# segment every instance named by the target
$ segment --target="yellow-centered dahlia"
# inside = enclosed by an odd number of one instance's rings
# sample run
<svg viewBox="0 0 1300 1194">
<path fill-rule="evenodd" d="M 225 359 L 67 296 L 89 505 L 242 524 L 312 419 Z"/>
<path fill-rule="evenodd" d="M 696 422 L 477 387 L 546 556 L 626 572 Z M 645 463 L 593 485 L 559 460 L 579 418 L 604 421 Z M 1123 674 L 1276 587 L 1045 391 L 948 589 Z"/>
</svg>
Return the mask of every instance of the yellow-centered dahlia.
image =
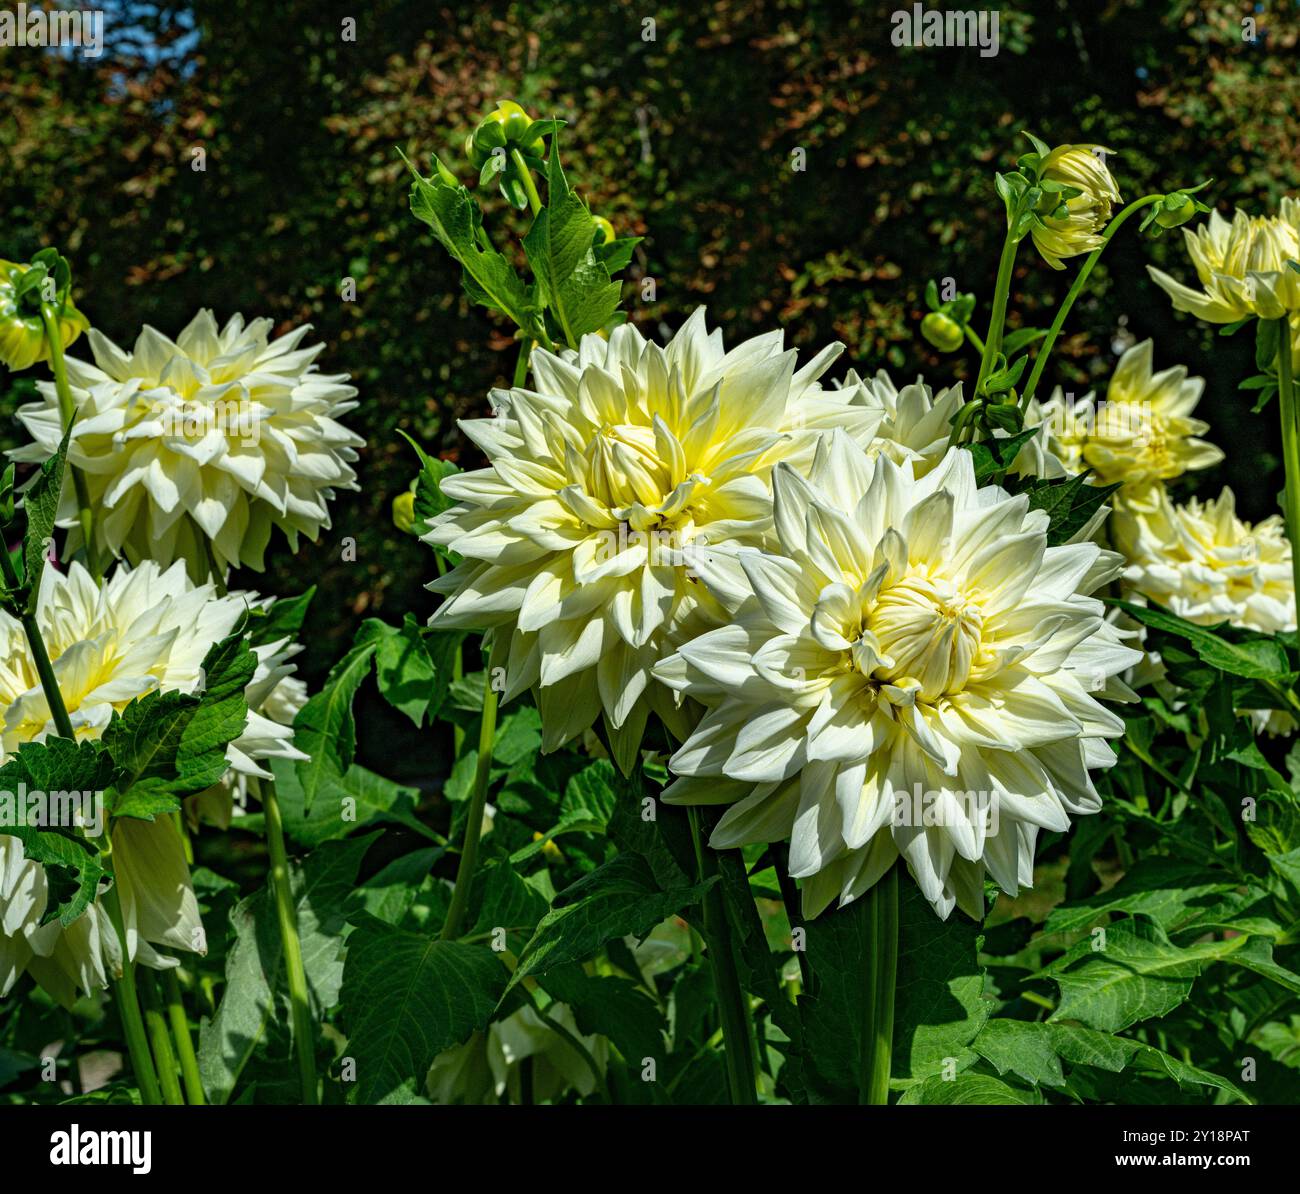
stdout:
<svg viewBox="0 0 1300 1194">
<path fill-rule="evenodd" d="M 833 345 L 800 369 L 779 332 L 755 337 L 726 352 L 719 332 L 708 333 L 700 308 L 664 348 L 647 340 L 631 325 L 583 338 L 579 351 L 532 353 L 535 388 L 492 392 L 494 417 L 461 422 L 464 432 L 486 455 L 491 467 L 447 478 L 442 489 L 457 504 L 434 521 L 426 539 L 464 556 L 464 562 L 429 587 L 450 597 L 433 617 L 434 625 L 492 630 L 494 666 L 505 667 L 505 699 L 534 687 L 542 714 L 545 750 L 553 750 L 590 727 L 603 711 L 620 766 L 630 766 L 652 705 L 672 726 L 680 722 L 672 696 L 651 683 L 651 669 L 668 644 L 718 623 L 724 611 L 692 574 L 681 553 L 704 543 L 761 543 L 771 527 L 769 472 L 778 459 L 807 457 L 820 429 L 844 424 L 862 441 L 870 440 L 881 414 L 855 406 L 846 391 L 823 391 L 816 381 L 840 350 Z"/>
<path fill-rule="evenodd" d="M 1278 216 L 1250 216 L 1238 209 L 1231 222 L 1212 211 L 1206 223 L 1195 229 L 1184 228 L 1187 248 L 1203 290 L 1196 291 L 1149 265 L 1150 276 L 1171 297 L 1175 308 L 1212 323 L 1228 323 L 1254 316 L 1272 320 L 1300 310 L 1300 275 L 1290 264 L 1300 261 L 1300 200 L 1288 197 L 1282 199 Z"/>
<path fill-rule="evenodd" d="M 1106 150 L 1094 144 L 1058 145 L 1047 154 L 1040 165 L 1040 179 L 1076 189 L 1082 193 L 1064 201 L 1067 213 L 1062 217 L 1050 213 L 1060 205 L 1059 193 L 1048 192 L 1041 206 L 1040 223 L 1033 226 L 1031 233 L 1034 244 L 1047 263 L 1055 269 L 1064 269 L 1061 259 L 1091 252 L 1103 243 L 1102 235 L 1110 219 L 1113 204 L 1120 202 L 1121 197 L 1105 161 Z"/>
<path fill-rule="evenodd" d="M 68 375 L 79 414 L 67 458 L 86 475 L 99 550 L 133 562 L 186 560 L 195 579 L 209 575 L 209 548 L 218 568 L 246 566 L 260 570 L 273 527 L 280 528 L 296 551 L 299 533 L 314 541 L 331 525 L 328 505 L 338 489 L 358 489 L 352 464 L 363 441 L 337 420 L 357 405 L 346 374 L 322 375 L 313 363 L 324 345 L 300 348 L 309 324 L 272 341 L 272 320 L 245 321 L 236 314 L 219 330 L 211 311 L 201 311 L 174 341 L 147 326 L 127 354 L 94 329 L 87 335 L 95 365 L 68 358 Z M 55 387 L 40 385 L 41 400 L 21 407 L 16 414 L 36 442 L 8 453 L 15 460 L 40 461 L 54 454 L 63 434 Z M 71 485 L 65 489 L 60 525 L 70 526 L 70 550 L 81 545 Z"/>
<path fill-rule="evenodd" d="M 1237 517 L 1233 492 L 1226 486 L 1217 499 L 1174 504 L 1162 491 L 1150 508 L 1118 511 L 1113 521 L 1115 544 L 1128 561 L 1122 579 L 1128 596 L 1154 601 L 1197 625 L 1225 623 L 1267 634 L 1296 629 L 1296 609 L 1290 546 L 1281 516 L 1273 515 L 1252 526 Z"/>
<path fill-rule="evenodd" d="M 873 437 L 865 444 L 871 456 L 883 454 L 898 464 L 910 463 L 915 477 L 922 477 L 936 467 L 949 450 L 953 419 L 963 404 L 962 385 L 958 383 L 937 392 L 920 377 L 900 390 L 882 368 L 873 378 L 863 379 L 854 369 L 848 372 L 842 390 L 855 406 L 880 417 Z M 1014 475 L 1028 475 L 1051 479 L 1065 475 L 1064 467 L 1050 450 L 1048 430 L 1045 426 L 1040 433 L 1025 444 L 1009 471 Z"/>
<path fill-rule="evenodd" d="M 883 455 L 874 460 L 841 434 L 821 443 L 807 480 L 783 464 L 774 473 L 776 553 L 715 551 L 696 563 L 703 580 L 739 594 L 729 624 L 684 644 L 655 670 L 661 681 L 704 704 L 709 712 L 669 763 L 678 778 L 664 793 L 670 803 L 730 805 L 710 838 L 718 849 L 790 838 L 790 874 L 801 881 L 805 916 L 859 897 L 900 858 L 941 917 L 956 907 L 981 918 L 986 871 L 1008 893 L 1031 884 L 1037 831 L 1069 829 L 1071 815 L 1095 812 L 1101 804 L 1088 770 L 1114 762 L 1105 739 L 1121 735 L 1124 722 L 1092 695 L 1132 696 L 1114 677 L 1141 658 L 1105 620 L 1103 604 L 1087 594 L 1120 572 L 1120 558 L 1090 542 L 1047 546 L 1047 515 L 997 487 L 977 488 L 970 453 L 955 450 L 921 480 Z"/>
<path fill-rule="evenodd" d="M 135 569 L 119 568 L 100 585 L 75 561 L 65 575 L 48 566 L 42 575 L 36 616 L 77 738 L 99 738 L 112 716 L 134 699 L 156 690 L 194 692 L 202 685 L 201 664 L 212 645 L 229 634 L 257 595 L 235 592 L 220 598 L 212 585 L 192 585 L 179 561 L 165 571 L 150 561 Z M 50 896 L 43 867 L 24 858 L 21 841 L 0 831 L 0 993 L 4 995 L 24 968 L 60 1001 L 71 1002 L 77 989 L 95 990 L 121 969 L 121 947 L 104 911 L 96 905 L 65 929 L 56 921 L 40 926 Z M 168 816 L 150 822 L 121 817 L 113 822 L 113 865 L 132 959 L 160 968 L 177 964 L 153 946 L 203 953 L 206 945 L 179 833 Z M 0 762 L 24 742 L 43 740 L 55 731 L 22 624 L 0 610 Z M 251 706 L 244 731 L 226 750 L 233 776 L 269 776 L 261 761 L 275 756 L 302 757 L 292 744 L 293 730 L 258 710 L 285 678 L 293 645 L 280 641 L 255 648 L 259 666 L 247 690 Z"/>
<path fill-rule="evenodd" d="M 1147 340 L 1128 349 L 1121 358 L 1102 402 L 1090 393 L 1075 403 L 1058 388 L 1047 403 L 1031 402 L 1026 424 L 1042 423 L 1048 432 L 1051 451 L 1073 475 L 1090 468 L 1097 484 L 1121 483 L 1120 500 L 1141 498 L 1154 482 L 1169 481 L 1188 471 L 1213 466 L 1223 459 L 1222 451 L 1199 437 L 1208 430 L 1208 424 L 1191 416 L 1204 388 L 1204 379 L 1189 376 L 1185 366 L 1177 366 L 1154 373 L 1152 341 Z"/>
</svg>

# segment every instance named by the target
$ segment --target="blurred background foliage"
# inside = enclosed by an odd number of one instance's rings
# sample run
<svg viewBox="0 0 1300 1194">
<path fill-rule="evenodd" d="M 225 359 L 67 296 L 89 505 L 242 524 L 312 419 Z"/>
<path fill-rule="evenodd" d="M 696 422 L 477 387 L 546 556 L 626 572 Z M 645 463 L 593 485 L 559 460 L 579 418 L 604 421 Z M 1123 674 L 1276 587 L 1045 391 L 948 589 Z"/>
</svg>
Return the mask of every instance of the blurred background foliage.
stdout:
<svg viewBox="0 0 1300 1194">
<path fill-rule="evenodd" d="M 369 442 L 360 464 L 362 492 L 339 496 L 332 531 L 291 558 L 282 544 L 266 576 L 238 576 L 235 583 L 283 594 L 321 586 L 306 636 L 305 672 L 318 680 L 364 616 L 430 611 L 428 549 L 393 529 L 388 508 L 416 471 L 400 427 L 442 456 L 475 466 L 454 419 L 484 410 L 487 390 L 506 381 L 516 354 L 509 331 L 461 296 L 455 269 L 409 212 L 400 148 L 426 169 L 434 151 L 470 183 L 463 136 L 499 97 L 515 97 L 536 115 L 566 118 L 565 165 L 595 211 L 645 240 L 627 274 L 630 317 L 649 334 L 666 334 L 702 302 L 732 341 L 781 323 L 801 347 L 839 338 L 849 349 L 836 370 L 888 368 L 900 381 L 920 371 L 941 384 L 973 375 L 974 359 L 936 356 L 917 334 L 926 279 L 948 277 L 983 296 L 990 292 L 1005 221 L 992 178 L 1024 149 L 1023 127 L 1053 142 L 1102 142 L 1126 199 L 1215 177 L 1207 202 L 1261 211 L 1297 188 L 1300 87 L 1295 68 L 1300 9 L 1289 3 L 1026 0 L 1000 8 L 1001 51 L 895 48 L 891 15 L 899 5 L 835 0 L 659 0 L 654 4 L 494 3 L 454 9 L 418 2 L 199 0 L 180 6 L 99 0 L 106 13 L 103 58 L 7 49 L 0 61 L 0 191 L 5 207 L 0 257 L 23 260 L 43 245 L 59 244 L 74 263 L 77 303 L 110 338 L 128 344 L 146 322 L 174 336 L 199 307 L 273 317 L 281 330 L 308 320 L 328 346 L 320 365 L 354 375 L 362 405 L 348 420 Z M 1272 512 L 1280 483 L 1273 412 L 1254 419 L 1236 383 L 1254 371 L 1248 337 L 1227 340 L 1175 313 L 1144 273 L 1148 261 L 1189 276 L 1180 234 L 1142 241 L 1128 228 L 1107 254 L 1093 290 L 1072 316 L 1054 379 L 1079 392 L 1107 378 L 1118 352 L 1138 338 L 1155 336 L 1158 366 L 1184 362 L 1209 380 L 1202 410 L 1229 459 L 1203 486 L 1234 483 L 1247 518 Z M 1015 320 L 1046 324 L 1069 283 L 1024 250 L 1016 277 Z M 0 377 L 0 447 L 17 440 L 13 410 L 32 383 Z M 483 194 L 497 242 L 518 217 Z M 1256 41 L 1243 40 L 1243 16 L 1258 21 Z M 344 561 L 343 537 L 356 539 L 356 562 Z M 344 19 L 356 18 L 356 41 L 343 40 Z M 654 302 L 642 301 L 644 278 L 654 278 Z M 350 276 L 357 300 L 339 297 Z"/>
</svg>

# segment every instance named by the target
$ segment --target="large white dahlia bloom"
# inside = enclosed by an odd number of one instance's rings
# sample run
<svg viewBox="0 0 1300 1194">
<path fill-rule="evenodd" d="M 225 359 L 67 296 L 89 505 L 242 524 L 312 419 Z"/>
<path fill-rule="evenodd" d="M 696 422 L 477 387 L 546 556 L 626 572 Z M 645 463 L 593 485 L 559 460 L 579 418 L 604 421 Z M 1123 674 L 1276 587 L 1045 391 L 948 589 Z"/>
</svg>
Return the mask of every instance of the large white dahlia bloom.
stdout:
<svg viewBox="0 0 1300 1194">
<path fill-rule="evenodd" d="M 442 489 L 457 504 L 434 521 L 426 539 L 461 554 L 465 561 L 429 587 L 450 597 L 433 617 L 434 625 L 493 630 L 493 665 L 506 668 L 506 698 L 535 687 L 543 719 L 544 749 L 553 750 L 590 727 L 603 710 L 619 764 L 630 766 L 652 706 L 672 726 L 681 722 L 671 695 L 651 683 L 651 669 L 668 645 L 718 623 L 724 612 L 679 558 L 682 550 L 706 543 L 762 543 L 771 526 L 770 471 L 780 459 L 807 459 L 822 429 L 846 425 L 860 442 L 869 441 L 882 415 L 854 404 L 848 391 L 824 390 L 816 382 L 840 350 L 828 347 L 800 369 L 780 332 L 755 337 L 726 352 L 699 308 L 664 348 L 647 340 L 631 325 L 583 338 L 579 351 L 532 353 L 535 388 L 492 391 L 493 418 L 462 421 L 464 433 L 486 454 L 491 467 L 445 479 Z"/>
<path fill-rule="evenodd" d="M 901 856 L 927 899 L 943 917 L 956 905 L 980 918 L 985 871 L 1008 893 L 1032 882 L 1035 839 L 1039 829 L 1066 830 L 1072 814 L 1096 812 L 1101 802 L 1088 773 L 1115 760 L 1106 738 L 1121 735 L 1124 722 L 1091 694 L 1132 697 L 1115 676 L 1141 659 L 1103 618 L 1103 605 L 1088 594 L 1120 571 L 1119 558 L 1090 542 L 1048 547 L 1046 515 L 997 487 L 977 488 L 970 453 L 955 450 L 922 479 L 884 456 L 874 459 L 838 433 L 821 444 L 807 480 L 783 464 L 774 473 L 776 552 L 717 552 L 695 566 L 734 611 L 730 624 L 685 644 L 655 670 L 661 681 L 707 705 L 708 713 L 669 763 L 679 778 L 664 794 L 669 802 L 730 805 L 710 839 L 718 849 L 790 838 L 790 873 L 802 883 L 805 916 L 861 896 Z"/>
<path fill-rule="evenodd" d="M 220 330 L 211 311 L 204 310 L 173 340 L 146 326 L 128 354 L 94 329 L 87 334 L 95 365 L 68 357 L 68 375 L 79 414 L 69 447 L 69 461 L 85 474 L 94 511 L 97 549 L 136 563 L 149 558 L 164 565 L 185 558 L 196 578 L 208 575 L 208 546 L 219 568 L 244 566 L 260 569 L 273 526 L 281 528 L 295 550 L 299 533 L 314 541 L 331 525 L 328 504 L 338 489 L 358 489 L 352 464 L 364 441 L 337 420 L 357 405 L 346 374 L 324 375 L 313 362 L 325 346 L 299 347 L 310 325 L 271 341 L 272 320 L 233 317 Z M 42 383 L 38 401 L 19 407 L 17 415 L 35 441 L 8 453 L 16 461 L 43 461 L 56 451 L 64 432 L 54 385 Z M 81 543 L 71 485 L 66 490 L 59 524 L 70 527 L 70 551 Z"/>
<path fill-rule="evenodd" d="M 257 595 L 237 592 L 218 597 L 212 584 L 192 585 L 180 561 L 165 570 L 150 561 L 135 569 L 119 568 L 98 586 L 78 562 L 65 575 L 48 566 L 42 575 L 36 614 L 74 730 L 79 738 L 99 738 L 112 716 L 134 699 L 155 690 L 193 692 L 202 684 L 201 664 L 211 646 L 230 633 Z M 105 913 L 95 905 L 66 929 L 56 921 L 40 926 L 50 894 L 43 867 L 25 858 L 20 840 L 0 833 L 0 995 L 25 968 L 57 998 L 69 1003 L 78 988 L 91 992 L 121 968 L 121 948 Z M 170 817 L 149 822 L 122 817 L 113 824 L 113 861 L 131 958 L 158 968 L 176 964 L 152 946 L 205 953 L 203 931 L 180 836 Z M 0 610 L 0 762 L 24 742 L 42 740 L 55 731 L 22 624 Z M 247 689 L 252 708 L 241 736 L 226 748 L 232 776 L 267 776 L 263 761 L 274 756 L 302 757 L 293 745 L 293 729 L 255 710 L 286 678 L 294 644 L 282 640 L 256 648 L 258 668 Z"/>
</svg>

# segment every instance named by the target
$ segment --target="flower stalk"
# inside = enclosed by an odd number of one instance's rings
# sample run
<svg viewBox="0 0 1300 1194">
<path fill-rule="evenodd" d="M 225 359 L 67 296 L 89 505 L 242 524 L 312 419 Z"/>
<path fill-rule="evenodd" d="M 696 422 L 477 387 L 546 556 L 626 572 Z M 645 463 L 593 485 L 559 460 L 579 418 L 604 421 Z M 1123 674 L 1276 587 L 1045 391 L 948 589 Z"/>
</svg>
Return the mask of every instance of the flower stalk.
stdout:
<svg viewBox="0 0 1300 1194">
<path fill-rule="evenodd" d="M 1289 319 L 1285 316 L 1277 321 L 1279 410 L 1280 414 L 1285 476 L 1283 497 L 1286 527 L 1291 546 L 1291 558 L 1295 593 L 1300 595 L 1300 425 L 1297 421 L 1297 409 L 1293 360 Z"/>
<path fill-rule="evenodd" d="M 731 931 L 722 894 L 718 882 L 713 882 L 703 897 L 703 924 L 707 955 L 711 965 L 722 1025 L 725 1062 L 731 1101 L 734 1105 L 756 1105 L 755 1044 L 749 1006 L 736 969 Z M 706 882 L 719 876 L 716 860 L 704 844 L 700 831 L 698 810 L 692 806 L 688 811 L 700 882 Z"/>
<path fill-rule="evenodd" d="M 206 1100 L 178 978 L 174 968 L 165 971 L 165 993 L 167 1013 L 175 1043 L 187 1099 L 190 1105 L 204 1105 Z"/>
<path fill-rule="evenodd" d="M 860 1090 L 860 1102 L 867 1105 L 887 1105 L 891 1070 L 899 935 L 899 902 L 898 879 L 899 864 L 895 864 L 886 875 L 863 897 L 869 905 L 866 914 L 870 919 L 868 1005 L 862 1040 L 865 1055 L 862 1069 L 865 1085 Z"/>
<path fill-rule="evenodd" d="M 128 943 L 118 890 L 114 883 L 103 897 L 103 902 L 120 943 L 122 955 L 122 973 L 113 983 L 114 993 L 133 1070 L 144 1105 L 161 1106 L 164 1101 L 141 1013 L 136 978 L 136 964 L 129 958 Z M 107 862 L 111 863 L 111 838 L 103 854 Z"/>
<path fill-rule="evenodd" d="M 179 1069 L 153 975 L 148 973 L 141 973 L 139 985 L 144 1011 L 144 1019 L 164 1100 L 167 1105 L 184 1105 L 185 1101 L 181 1091 Z"/>
<path fill-rule="evenodd" d="M 261 787 L 268 847 L 271 861 L 270 882 L 275 902 L 284 953 L 293 1025 L 293 1043 L 299 1071 L 303 1105 L 313 1106 L 319 1103 L 314 1047 L 314 1028 L 293 900 L 282 821 L 273 781 L 263 781 Z"/>
<path fill-rule="evenodd" d="M 77 414 L 68 381 L 58 314 L 51 303 L 42 303 L 40 308 L 64 432 L 70 427 Z M 93 510 L 85 477 L 79 468 L 69 462 L 67 467 L 72 477 L 78 508 L 78 520 L 84 543 L 87 566 L 96 581 L 102 577 L 93 536 Z"/>
<path fill-rule="evenodd" d="M 1094 267 L 1115 233 L 1136 212 L 1164 199 L 1164 194 L 1150 194 L 1127 205 L 1111 220 L 1102 234 L 1102 244 L 1091 252 L 1078 272 L 1058 311 L 1038 353 L 1021 398 L 1021 411 L 1027 410 L 1058 336 L 1073 305 L 1083 290 Z"/>
<path fill-rule="evenodd" d="M 460 858 L 451 901 L 441 934 L 443 941 L 454 940 L 460 935 L 476 866 L 489 781 L 495 732 L 498 697 L 489 675 L 485 677 L 478 752 L 472 795 L 468 810 Z"/>
</svg>

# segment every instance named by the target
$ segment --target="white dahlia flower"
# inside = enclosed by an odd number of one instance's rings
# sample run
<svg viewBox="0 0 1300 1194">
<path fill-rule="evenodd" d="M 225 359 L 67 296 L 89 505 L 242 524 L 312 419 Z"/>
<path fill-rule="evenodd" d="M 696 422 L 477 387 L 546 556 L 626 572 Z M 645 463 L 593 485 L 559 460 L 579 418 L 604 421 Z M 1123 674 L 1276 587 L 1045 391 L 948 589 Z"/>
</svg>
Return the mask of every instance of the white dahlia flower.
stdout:
<svg viewBox="0 0 1300 1194">
<path fill-rule="evenodd" d="M 476 1032 L 467 1042 L 435 1057 L 426 1077 L 426 1089 L 432 1101 L 441 1105 L 472 1105 L 497 1104 L 505 1095 L 511 1103 L 552 1101 L 571 1089 L 581 1096 L 591 1095 L 596 1084 L 590 1067 L 574 1047 L 541 1018 L 528 1004 L 513 1014 L 489 1025 L 486 1032 Z M 578 1032 L 573 1012 L 567 1005 L 556 1003 L 546 1010 L 548 1015 L 582 1042 L 603 1073 L 608 1061 L 608 1044 L 604 1037 L 584 1036 Z M 532 1059 L 532 1088 L 526 1100 L 522 1088 L 524 1074 L 520 1062 Z"/>
<path fill-rule="evenodd" d="M 118 568 L 99 586 L 78 562 L 65 574 L 47 566 L 42 575 L 36 616 L 77 738 L 99 738 L 115 711 L 153 690 L 195 692 L 202 683 L 201 665 L 210 647 L 230 633 L 257 595 L 235 592 L 219 598 L 211 584 L 193 585 L 180 562 L 164 571 L 150 561 L 135 569 Z M 121 967 L 120 947 L 104 912 L 95 906 L 65 929 L 56 921 L 40 926 L 50 894 L 42 866 L 25 858 L 19 839 L 0 834 L 0 994 L 4 993 L 25 966 L 56 997 L 68 1003 L 77 989 L 94 990 Z M 113 821 L 113 858 L 131 958 L 158 968 L 176 964 L 151 946 L 205 953 L 202 928 L 179 833 L 170 817 L 149 822 L 122 817 Z M 43 740 L 55 730 L 21 623 L 0 610 L 0 762 L 24 742 Z M 241 735 L 226 748 L 234 775 L 268 776 L 260 760 L 277 756 L 304 757 L 292 746 L 293 730 L 253 708 Z M 266 701 L 265 686 L 282 684 L 294 645 L 282 640 L 255 648 L 259 669 L 246 690 L 255 706 Z"/>
<path fill-rule="evenodd" d="M 1031 230 L 1032 240 L 1045 261 L 1054 269 L 1064 269 L 1062 258 L 1093 252 L 1104 243 L 1102 235 L 1110 219 L 1112 205 L 1121 202 L 1119 191 L 1104 158 L 1109 151 L 1092 144 L 1057 145 L 1041 160 L 1041 179 L 1072 188 L 1081 193 L 1065 201 L 1066 214 L 1059 216 L 1052 212 L 1060 203 L 1060 192 L 1046 194 L 1040 206 L 1040 221 Z"/>
<path fill-rule="evenodd" d="M 707 714 L 669 763 L 678 778 L 664 793 L 668 802 L 731 805 L 710 837 L 717 849 L 790 838 L 790 875 L 802 881 L 804 915 L 817 916 L 833 899 L 846 904 L 870 888 L 900 856 L 937 913 L 946 917 L 954 906 L 982 918 L 985 871 L 1008 893 L 1031 883 L 1037 831 L 1068 829 L 1071 815 L 1096 812 L 1101 803 L 1088 771 L 1115 761 L 1106 739 L 1123 733 L 1123 721 L 1089 694 L 1131 698 L 1115 676 L 1142 657 L 1123 645 L 1091 591 L 1120 572 L 1119 558 L 1090 542 L 1047 546 L 1047 515 L 997 487 L 977 488 L 970 453 L 955 450 L 921 480 L 883 456 L 874 460 L 839 433 L 819 446 L 808 480 L 782 464 L 773 473 L 777 552 L 715 552 L 695 566 L 734 608 L 730 624 L 685 644 L 655 670 L 661 681 L 707 705 Z"/>
<path fill-rule="evenodd" d="M 962 387 L 959 383 L 936 392 L 920 377 L 900 390 L 882 368 L 873 378 L 865 379 L 850 369 L 842 390 L 850 395 L 853 407 L 881 415 L 874 437 L 865 445 L 870 456 L 884 455 L 898 464 L 911 462 L 914 477 L 922 477 L 936 467 L 948 451 L 953 419 L 963 404 Z M 1050 449 L 1046 427 L 1041 433 L 1025 444 L 1009 471 L 1014 475 L 1028 475 L 1052 479 L 1064 475 L 1065 469 Z"/>
<path fill-rule="evenodd" d="M 1252 316 L 1272 320 L 1300 310 L 1300 274 L 1290 266 L 1300 260 L 1300 200 L 1286 196 L 1281 202 L 1279 215 L 1252 217 L 1237 209 L 1231 222 L 1212 210 L 1206 223 L 1196 229 L 1184 228 L 1186 246 L 1203 289 L 1198 292 L 1150 265 L 1149 275 L 1172 298 L 1175 309 L 1188 312 L 1210 323 L 1228 323 Z"/>
<path fill-rule="evenodd" d="M 1025 423 L 1045 426 L 1051 452 L 1074 474 L 1090 468 L 1097 484 L 1121 483 L 1120 500 L 1138 500 L 1149 494 L 1151 483 L 1171 480 L 1188 471 L 1213 466 L 1223 459 L 1223 451 L 1198 437 L 1208 430 L 1208 424 L 1191 416 L 1205 387 L 1203 378 L 1189 376 L 1185 366 L 1175 366 L 1156 373 L 1153 368 L 1153 342 L 1148 339 L 1128 349 L 1121 357 L 1101 403 L 1091 392 L 1077 402 L 1068 399 L 1059 387 L 1046 404 L 1032 400 Z"/>
<path fill-rule="evenodd" d="M 148 558 L 164 565 L 185 558 L 195 578 L 209 574 L 209 546 L 218 568 L 245 566 L 260 569 L 273 526 L 281 528 L 295 551 L 299 532 L 314 541 L 330 523 L 328 504 L 337 489 L 358 489 L 351 464 L 364 442 L 337 420 L 357 405 L 346 374 L 322 375 L 313 363 L 324 345 L 298 348 L 310 325 L 271 341 L 272 320 L 260 318 L 246 325 L 238 314 L 219 330 L 212 313 L 203 309 L 174 341 L 146 326 L 128 354 L 92 328 L 87 337 L 96 365 L 68 358 L 68 376 L 79 412 L 67 458 L 85 474 L 94 511 L 97 550 L 137 563 Z M 17 415 L 35 441 L 8 454 L 17 461 L 43 461 L 56 451 L 63 433 L 55 386 L 43 382 L 38 401 L 19 407 Z M 81 544 L 71 485 L 65 491 L 60 524 L 71 528 L 70 551 Z"/>
<path fill-rule="evenodd" d="M 1191 622 L 1207 626 L 1223 622 L 1267 634 L 1296 629 L 1296 609 L 1290 546 L 1281 516 L 1273 515 L 1252 526 L 1236 516 L 1234 494 L 1226 486 L 1217 499 L 1174 504 L 1163 491 L 1149 509 L 1119 511 L 1113 518 L 1115 545 L 1128 561 L 1122 579 L 1129 596 L 1154 601 Z"/>
<path fill-rule="evenodd" d="M 493 630 L 493 665 L 506 667 L 506 699 L 534 687 L 542 715 L 545 750 L 553 750 L 590 727 L 603 710 L 620 766 L 630 767 L 652 705 L 671 726 L 680 722 L 672 696 L 651 683 L 651 669 L 668 645 L 721 620 L 723 611 L 680 561 L 679 551 L 702 543 L 761 543 L 772 525 L 768 478 L 780 458 L 806 459 L 822 428 L 846 425 L 860 442 L 869 441 L 882 415 L 854 405 L 847 391 L 823 391 L 816 381 L 840 350 L 833 345 L 796 371 L 796 351 L 784 349 L 781 332 L 752 338 L 727 352 L 699 308 L 665 347 L 649 342 L 631 325 L 583 338 L 579 352 L 532 352 L 535 388 L 492 391 L 494 417 L 461 422 L 465 434 L 485 453 L 491 467 L 447 478 L 442 489 L 457 504 L 434 521 L 425 539 L 461 554 L 464 562 L 429 587 L 450 597 L 433 617 L 433 625 Z"/>
</svg>

